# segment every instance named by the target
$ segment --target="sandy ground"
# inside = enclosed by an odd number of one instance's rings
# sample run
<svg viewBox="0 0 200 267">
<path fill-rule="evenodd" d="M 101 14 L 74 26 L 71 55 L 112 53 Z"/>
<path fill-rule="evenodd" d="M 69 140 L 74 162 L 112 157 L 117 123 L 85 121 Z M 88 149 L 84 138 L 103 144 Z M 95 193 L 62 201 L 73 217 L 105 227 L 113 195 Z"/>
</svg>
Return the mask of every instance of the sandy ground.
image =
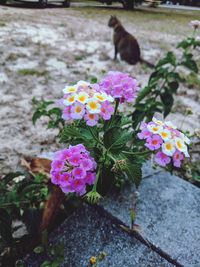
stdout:
<svg viewBox="0 0 200 267">
<path fill-rule="evenodd" d="M 140 64 L 132 66 L 120 61 L 113 62 L 113 46 L 111 40 L 111 31 L 107 26 L 107 22 L 111 14 L 117 14 L 129 31 L 136 36 L 140 44 L 144 58 L 155 63 L 166 51 L 174 48 L 179 40 L 189 33 L 188 22 L 192 19 L 192 15 L 181 19 L 179 25 L 169 17 L 164 22 L 162 17 L 156 14 L 150 17 L 146 16 L 139 16 L 137 12 L 128 12 L 120 9 L 106 8 L 82 8 L 75 5 L 70 8 L 48 8 L 44 10 L 12 7 L 0 7 L 0 127 L 0 162 L 1 174 L 17 168 L 21 155 L 37 155 L 44 151 L 54 151 L 58 145 L 55 141 L 56 130 L 45 130 L 45 120 L 39 121 L 34 128 L 31 119 L 33 111 L 31 101 L 33 97 L 40 98 L 56 99 L 61 96 L 64 85 L 82 79 L 88 79 L 93 75 L 100 77 L 103 70 L 118 70 L 127 72 L 136 77 L 141 84 L 145 84 L 151 71 Z M 185 117 L 182 113 L 187 105 L 192 106 L 195 115 L 185 120 L 184 126 L 192 130 L 200 127 L 199 91 L 194 89 L 182 88 L 176 101 L 175 113 L 170 115 L 172 119 L 179 122 Z M 19 72 L 24 69 L 30 69 L 37 70 L 41 75 L 23 75 Z"/>
</svg>

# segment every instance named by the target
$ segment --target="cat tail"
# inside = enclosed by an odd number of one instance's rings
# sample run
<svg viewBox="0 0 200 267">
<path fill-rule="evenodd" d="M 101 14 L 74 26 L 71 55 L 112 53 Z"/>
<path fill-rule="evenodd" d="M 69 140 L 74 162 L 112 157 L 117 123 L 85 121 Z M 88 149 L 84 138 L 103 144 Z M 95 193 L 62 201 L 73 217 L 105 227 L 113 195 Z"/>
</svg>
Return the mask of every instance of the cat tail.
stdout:
<svg viewBox="0 0 200 267">
<path fill-rule="evenodd" d="M 149 62 L 142 58 L 141 57 L 140 62 L 145 64 L 149 67 L 151 68 L 155 68 L 155 65 L 154 64 Z"/>
</svg>

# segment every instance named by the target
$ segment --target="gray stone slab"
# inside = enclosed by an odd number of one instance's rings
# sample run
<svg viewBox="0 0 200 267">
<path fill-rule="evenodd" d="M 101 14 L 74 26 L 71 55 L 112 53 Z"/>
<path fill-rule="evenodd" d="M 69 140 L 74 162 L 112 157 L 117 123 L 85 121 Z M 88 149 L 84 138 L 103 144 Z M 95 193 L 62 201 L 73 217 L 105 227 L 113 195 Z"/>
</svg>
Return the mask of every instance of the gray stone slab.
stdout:
<svg viewBox="0 0 200 267">
<path fill-rule="evenodd" d="M 156 174 L 160 173 L 162 170 L 158 165 L 156 168 L 151 167 L 153 166 L 153 164 L 150 160 L 146 162 L 143 164 L 142 172 L 143 174 L 143 178 L 145 178 L 153 175 Z"/>
<path fill-rule="evenodd" d="M 200 189 L 187 182 L 182 179 L 163 171 L 147 178 L 143 180 L 139 190 L 139 195 L 136 208 L 136 223 L 139 224 L 142 230 L 142 236 L 147 239 L 157 247 L 164 251 L 171 256 L 172 259 L 176 259 L 179 263 L 186 267 L 200 267 L 200 258 L 199 254 L 200 248 Z M 134 187 L 128 187 L 124 188 L 120 195 L 114 195 L 110 198 L 104 199 L 102 204 L 104 208 L 126 224 L 126 225 L 130 225 L 130 208 L 132 204 L 134 196 Z"/>
<path fill-rule="evenodd" d="M 87 267 L 89 258 L 94 255 L 97 256 L 100 252 L 104 251 L 108 254 L 105 260 L 98 265 L 100 267 L 169 267 L 174 266 L 161 257 L 156 253 L 129 234 L 123 230 L 112 221 L 108 215 L 104 213 L 99 214 L 95 209 L 84 205 L 80 210 L 78 210 L 69 218 L 56 230 L 50 236 L 51 243 L 55 244 L 59 241 L 64 240 L 65 250 L 65 261 L 63 266 L 70 267 Z M 33 253 L 33 254 L 26 257 L 26 267 L 38 267 L 40 263 L 41 259 L 39 256 Z"/>
</svg>

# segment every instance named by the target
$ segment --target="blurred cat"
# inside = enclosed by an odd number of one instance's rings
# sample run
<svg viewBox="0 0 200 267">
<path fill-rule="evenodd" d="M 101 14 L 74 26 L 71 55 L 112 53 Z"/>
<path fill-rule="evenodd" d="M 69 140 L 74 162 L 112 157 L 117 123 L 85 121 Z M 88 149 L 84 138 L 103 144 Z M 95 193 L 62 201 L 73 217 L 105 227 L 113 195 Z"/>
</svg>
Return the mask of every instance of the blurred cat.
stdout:
<svg viewBox="0 0 200 267">
<path fill-rule="evenodd" d="M 108 26 L 113 28 L 114 30 L 113 41 L 115 49 L 114 58 L 116 61 L 118 52 L 119 52 L 121 59 L 129 63 L 130 64 L 134 65 L 139 62 L 141 62 L 147 64 L 150 68 L 154 67 L 154 65 L 148 62 L 141 58 L 141 54 L 140 49 L 138 42 L 135 37 L 128 33 L 122 25 L 118 18 L 115 16 L 111 16 L 108 23 Z"/>
</svg>

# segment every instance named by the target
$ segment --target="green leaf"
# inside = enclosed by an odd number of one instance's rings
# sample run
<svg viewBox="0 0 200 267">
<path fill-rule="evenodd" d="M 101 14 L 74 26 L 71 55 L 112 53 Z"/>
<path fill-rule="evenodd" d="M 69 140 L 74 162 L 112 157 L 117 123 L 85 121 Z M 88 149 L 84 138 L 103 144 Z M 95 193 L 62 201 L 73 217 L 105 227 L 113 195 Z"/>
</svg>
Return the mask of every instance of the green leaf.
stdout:
<svg viewBox="0 0 200 267">
<path fill-rule="evenodd" d="M 123 149 L 128 141 L 131 139 L 132 134 L 126 131 L 122 131 L 119 127 L 114 127 L 105 132 L 103 139 L 105 147 L 109 150 L 114 153 L 114 152 L 117 153 L 121 152 L 121 149 Z"/>
<path fill-rule="evenodd" d="M 80 138 L 82 139 L 83 137 L 78 128 L 70 125 L 71 126 L 65 126 L 62 131 L 61 133 L 61 137 L 60 141 L 64 143 L 65 143 L 69 142 L 71 138 Z"/>
<path fill-rule="evenodd" d="M 110 120 L 105 121 L 104 124 L 104 128 L 103 126 L 104 131 L 106 131 L 115 126 L 120 127 L 121 125 L 122 116 L 118 115 L 112 116 L 114 115 L 112 115 Z"/>
<path fill-rule="evenodd" d="M 44 115 L 46 115 L 46 112 L 41 112 L 43 111 L 36 110 L 33 115 L 32 118 L 33 125 L 35 125 L 36 121 L 41 117 Z"/>
<path fill-rule="evenodd" d="M 141 181 L 142 177 L 142 165 L 140 164 L 135 164 L 129 161 L 128 161 L 126 165 L 125 173 L 126 173 L 130 181 L 133 181 L 136 186 L 137 187 L 138 187 Z"/>
<path fill-rule="evenodd" d="M 168 64 L 172 64 L 170 65 L 176 66 L 176 57 L 173 52 L 169 51 L 171 52 L 168 52 L 166 56 L 157 63 L 156 68 L 158 68 L 162 66 Z"/>
<path fill-rule="evenodd" d="M 133 225 L 135 221 L 136 217 L 136 213 L 132 208 L 130 211 L 131 223 L 131 225 Z"/>
<path fill-rule="evenodd" d="M 145 112 L 143 111 L 137 110 L 137 109 L 133 112 L 132 117 L 132 126 L 134 130 L 136 129 L 139 123 L 143 120 L 145 116 Z"/>
<path fill-rule="evenodd" d="M 172 94 L 167 91 L 166 91 L 160 95 L 160 97 L 164 107 L 164 117 L 166 117 L 170 112 L 173 105 L 174 101 Z"/>
<path fill-rule="evenodd" d="M 60 108 L 54 107 L 56 108 L 51 109 L 48 111 L 48 115 L 52 115 L 53 114 L 57 115 L 57 117 L 61 117 L 62 115 L 62 110 Z"/>
<path fill-rule="evenodd" d="M 140 102 L 142 100 L 150 93 L 151 93 L 152 88 L 149 86 L 144 87 L 142 90 L 140 90 L 135 101 L 136 103 L 136 104 Z"/>
<path fill-rule="evenodd" d="M 188 48 L 189 48 L 189 47 L 194 45 L 195 47 L 196 42 L 194 38 L 188 37 L 188 38 L 184 40 L 179 43 L 178 42 L 177 48 L 183 48 L 184 50 Z"/>
<path fill-rule="evenodd" d="M 184 62 L 182 62 L 182 65 L 195 72 L 196 73 L 198 73 L 198 68 L 197 63 L 193 60 L 188 60 Z"/>
</svg>

